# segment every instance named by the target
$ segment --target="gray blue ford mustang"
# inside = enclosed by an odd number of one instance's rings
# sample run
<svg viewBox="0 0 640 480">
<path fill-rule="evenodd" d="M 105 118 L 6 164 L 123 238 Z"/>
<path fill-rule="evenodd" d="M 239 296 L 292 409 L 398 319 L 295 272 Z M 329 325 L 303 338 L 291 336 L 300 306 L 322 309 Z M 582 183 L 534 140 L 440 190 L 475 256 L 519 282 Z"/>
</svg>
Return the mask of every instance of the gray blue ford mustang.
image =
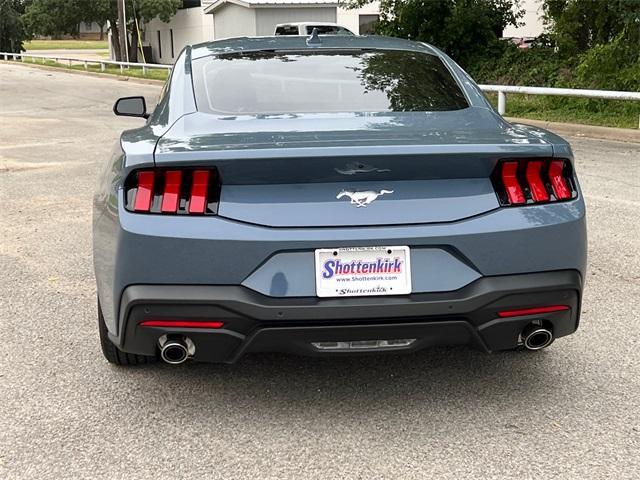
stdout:
<svg viewBox="0 0 640 480">
<path fill-rule="evenodd" d="M 118 114 L 149 118 L 143 127 L 124 132 L 104 170 L 94 202 L 94 258 L 98 295 L 100 339 L 106 360 L 121 365 L 145 363 L 160 358 L 175 365 L 188 360 L 233 363 L 247 353 L 271 351 L 324 356 L 379 352 L 410 352 L 436 345 L 468 345 L 490 352 L 522 348 L 537 350 L 577 330 L 586 263 L 585 208 L 568 142 L 550 132 L 529 126 L 508 123 L 496 113 L 472 79 L 441 51 L 428 45 L 388 37 L 314 36 L 227 39 L 188 47 L 182 52 L 151 116 L 142 97 L 120 98 L 113 110 Z"/>
</svg>

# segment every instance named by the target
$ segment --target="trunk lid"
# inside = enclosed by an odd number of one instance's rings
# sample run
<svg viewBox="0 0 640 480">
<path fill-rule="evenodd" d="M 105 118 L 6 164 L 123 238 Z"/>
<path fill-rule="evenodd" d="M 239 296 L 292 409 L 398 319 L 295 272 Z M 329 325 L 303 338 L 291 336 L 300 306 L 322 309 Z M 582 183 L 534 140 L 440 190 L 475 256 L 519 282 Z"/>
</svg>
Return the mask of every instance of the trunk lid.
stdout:
<svg viewBox="0 0 640 480">
<path fill-rule="evenodd" d="M 183 166 L 215 166 L 219 173 L 221 188 L 218 215 L 232 219 L 272 227 L 328 227 L 433 223 L 457 221 L 498 208 L 499 204 L 489 177 L 497 161 L 502 158 L 547 157 L 553 154 L 552 146 L 531 132 L 510 125 L 490 110 L 475 107 L 453 112 L 422 113 L 350 114 L 223 117 L 200 113 L 183 116 L 159 141 L 154 155 L 158 167 Z"/>
</svg>

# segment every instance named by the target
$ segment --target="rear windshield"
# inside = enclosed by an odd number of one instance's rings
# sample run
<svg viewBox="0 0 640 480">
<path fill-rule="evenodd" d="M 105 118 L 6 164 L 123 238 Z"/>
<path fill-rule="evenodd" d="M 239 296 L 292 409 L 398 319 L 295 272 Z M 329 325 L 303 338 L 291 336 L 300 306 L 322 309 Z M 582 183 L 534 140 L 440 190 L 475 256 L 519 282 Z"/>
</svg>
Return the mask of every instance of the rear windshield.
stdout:
<svg viewBox="0 0 640 480">
<path fill-rule="evenodd" d="M 408 51 L 377 51 L 335 52 L 320 51 L 316 52 L 252 52 L 228 54 L 198 59 L 193 61 L 194 83 L 198 108 L 202 111 L 221 114 L 262 114 L 409 111 L 444 111 L 467 108 L 468 104 L 459 86 L 440 59 L 434 55 Z"/>
</svg>

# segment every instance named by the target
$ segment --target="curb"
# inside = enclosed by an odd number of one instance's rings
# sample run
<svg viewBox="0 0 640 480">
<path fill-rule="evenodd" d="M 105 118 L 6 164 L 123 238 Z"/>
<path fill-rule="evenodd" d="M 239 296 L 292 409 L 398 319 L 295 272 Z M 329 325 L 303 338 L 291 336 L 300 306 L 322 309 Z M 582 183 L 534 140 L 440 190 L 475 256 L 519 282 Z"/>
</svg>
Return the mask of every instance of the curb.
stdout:
<svg viewBox="0 0 640 480">
<path fill-rule="evenodd" d="M 65 67 L 58 67 L 33 63 L 0 60 L 0 64 L 12 65 L 26 67 L 36 68 L 56 72 L 61 72 L 101 78 L 113 79 L 119 81 L 127 81 L 135 83 L 150 85 L 162 86 L 166 83 L 164 80 L 148 79 L 123 75 L 111 74 L 70 69 Z"/>
<path fill-rule="evenodd" d="M 640 143 L 640 129 L 631 129 L 584 125 L 580 124 L 565 123 L 535 120 L 521 118 L 505 117 L 506 120 L 512 123 L 521 123 L 543 128 L 557 134 L 571 136 L 634 143 Z"/>
</svg>

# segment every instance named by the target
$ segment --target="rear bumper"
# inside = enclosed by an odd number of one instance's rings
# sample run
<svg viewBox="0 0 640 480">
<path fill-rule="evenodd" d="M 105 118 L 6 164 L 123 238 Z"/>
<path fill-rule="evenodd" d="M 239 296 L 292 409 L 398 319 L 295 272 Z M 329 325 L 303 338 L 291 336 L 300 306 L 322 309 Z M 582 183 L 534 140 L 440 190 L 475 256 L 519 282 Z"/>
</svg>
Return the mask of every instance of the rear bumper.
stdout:
<svg viewBox="0 0 640 480">
<path fill-rule="evenodd" d="M 241 286 L 137 285 L 127 287 L 121 299 L 118 334 L 110 339 L 123 350 L 132 353 L 151 355 L 156 353 L 158 338 L 166 333 L 189 336 L 196 346 L 194 360 L 233 363 L 248 352 L 275 351 L 311 355 L 342 355 L 353 352 L 319 350 L 312 343 L 374 340 L 416 339 L 410 346 L 374 349 L 412 351 L 438 345 L 468 345 L 490 352 L 513 348 L 518 345 L 520 332 L 533 320 L 541 320 L 551 327 L 556 338 L 575 332 L 579 321 L 582 281 L 580 274 L 574 270 L 481 278 L 454 292 L 413 294 L 404 296 L 321 299 L 315 297 L 281 298 L 268 297 Z M 141 322 L 152 319 L 224 321 L 222 329 L 184 329 L 140 326 Z M 543 305 L 567 305 L 569 310 L 539 315 L 499 318 L 496 312 Z M 356 352 L 367 353 L 372 349 L 362 348 Z"/>
<path fill-rule="evenodd" d="M 258 293 L 256 302 L 269 304 L 267 297 L 306 304 L 316 296 L 314 250 L 320 248 L 381 246 L 407 246 L 411 247 L 412 289 L 414 295 L 464 291 L 481 277 L 496 277 L 545 271 L 575 270 L 583 274 L 586 267 L 586 231 L 583 200 L 579 198 L 571 202 L 528 206 L 521 208 L 503 208 L 458 222 L 437 224 L 340 228 L 273 228 L 247 224 L 215 216 L 205 217 L 147 215 L 128 212 L 120 205 L 118 209 L 97 209 L 94 221 L 94 260 L 98 294 L 108 331 L 120 336 L 121 301 L 126 289 L 133 285 L 197 285 L 223 292 L 231 285 Z"/>
</svg>

